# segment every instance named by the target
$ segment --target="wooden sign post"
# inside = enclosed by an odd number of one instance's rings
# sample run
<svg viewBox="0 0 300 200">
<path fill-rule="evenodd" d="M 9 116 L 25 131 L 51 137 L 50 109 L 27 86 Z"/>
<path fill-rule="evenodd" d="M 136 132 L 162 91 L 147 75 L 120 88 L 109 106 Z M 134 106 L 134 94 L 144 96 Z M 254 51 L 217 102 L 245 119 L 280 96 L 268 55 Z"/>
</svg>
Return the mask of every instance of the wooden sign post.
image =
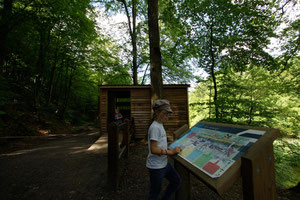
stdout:
<svg viewBox="0 0 300 200">
<path fill-rule="evenodd" d="M 280 134 L 279 130 L 275 129 L 255 127 L 244 126 L 205 122 L 199 122 L 202 124 L 239 129 L 248 129 L 261 131 L 265 132 L 247 151 L 242 157 L 234 162 L 219 178 L 212 178 L 195 166 L 180 156 L 179 155 L 173 156 L 175 168 L 180 173 L 182 180 L 182 187 L 176 192 L 176 199 L 187 200 L 191 198 L 190 191 L 190 174 L 194 175 L 217 193 L 222 196 L 237 180 L 241 175 L 243 180 L 243 200 L 276 199 L 274 163 L 273 148 L 273 142 Z M 176 139 L 189 131 L 183 128 L 182 128 L 173 134 Z"/>
<path fill-rule="evenodd" d="M 260 199 L 265 200 L 263 199 L 268 199 L 272 200 L 277 198 L 276 191 L 275 174 L 274 167 L 274 163 L 273 142 L 277 135 L 279 137 L 279 131 L 275 129 L 268 129 L 266 137 L 264 137 L 257 141 L 254 145 L 249 151 L 249 152 L 242 157 L 242 166 L 241 170 L 243 182 L 243 194 L 244 200 Z"/>
</svg>

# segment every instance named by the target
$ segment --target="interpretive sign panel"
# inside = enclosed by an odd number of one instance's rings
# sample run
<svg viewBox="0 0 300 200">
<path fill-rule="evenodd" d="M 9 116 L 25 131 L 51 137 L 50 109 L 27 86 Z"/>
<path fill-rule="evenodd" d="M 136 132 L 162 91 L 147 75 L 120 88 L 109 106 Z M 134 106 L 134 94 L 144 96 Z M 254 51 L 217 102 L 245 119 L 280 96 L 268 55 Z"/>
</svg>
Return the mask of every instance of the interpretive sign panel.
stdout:
<svg viewBox="0 0 300 200">
<path fill-rule="evenodd" d="M 215 179 L 219 178 L 223 174 L 259 139 L 265 132 L 265 131 L 260 130 L 237 128 L 232 127 L 218 126 L 211 124 L 204 124 L 200 122 L 193 127 L 185 134 L 169 146 L 170 149 L 180 146 L 182 150 L 178 155 L 188 162 L 199 169 L 206 174 Z"/>
</svg>

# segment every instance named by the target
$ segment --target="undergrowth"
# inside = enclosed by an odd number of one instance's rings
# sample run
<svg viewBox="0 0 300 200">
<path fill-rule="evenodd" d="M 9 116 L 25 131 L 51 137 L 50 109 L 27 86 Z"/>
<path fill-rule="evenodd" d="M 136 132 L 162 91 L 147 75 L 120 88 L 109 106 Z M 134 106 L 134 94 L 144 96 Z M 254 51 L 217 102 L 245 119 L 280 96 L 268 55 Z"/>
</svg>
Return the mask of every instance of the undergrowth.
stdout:
<svg viewBox="0 0 300 200">
<path fill-rule="evenodd" d="M 292 138 L 280 138 L 274 142 L 274 152 L 275 160 L 276 180 L 277 186 L 281 187 L 282 188 L 287 188 L 294 187 L 299 181 L 300 183 L 300 139 Z"/>
</svg>

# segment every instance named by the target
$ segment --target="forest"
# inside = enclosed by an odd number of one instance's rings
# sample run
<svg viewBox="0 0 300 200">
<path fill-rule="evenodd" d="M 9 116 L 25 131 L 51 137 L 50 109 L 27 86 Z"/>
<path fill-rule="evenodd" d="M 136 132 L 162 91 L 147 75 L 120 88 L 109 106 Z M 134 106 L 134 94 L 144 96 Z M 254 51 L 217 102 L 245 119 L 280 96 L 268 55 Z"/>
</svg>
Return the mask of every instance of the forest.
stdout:
<svg viewBox="0 0 300 200">
<path fill-rule="evenodd" d="M 274 148 L 276 163 L 276 181 L 278 186 L 284 188 L 294 187 L 300 180 L 300 56 L 299 52 L 300 38 L 299 1 L 289 0 L 159 0 L 158 4 L 158 16 L 162 73 L 163 84 L 191 84 L 189 95 L 189 109 L 191 126 L 201 120 L 281 129 L 281 136 L 274 143 Z M 139 0 L 0 0 L 0 136 L 39 135 L 58 131 L 68 126 L 92 123 L 98 125 L 99 96 L 98 85 L 136 85 L 151 84 L 148 17 L 147 12 L 147 1 Z M 122 17 L 121 21 L 113 21 L 117 16 Z"/>
</svg>

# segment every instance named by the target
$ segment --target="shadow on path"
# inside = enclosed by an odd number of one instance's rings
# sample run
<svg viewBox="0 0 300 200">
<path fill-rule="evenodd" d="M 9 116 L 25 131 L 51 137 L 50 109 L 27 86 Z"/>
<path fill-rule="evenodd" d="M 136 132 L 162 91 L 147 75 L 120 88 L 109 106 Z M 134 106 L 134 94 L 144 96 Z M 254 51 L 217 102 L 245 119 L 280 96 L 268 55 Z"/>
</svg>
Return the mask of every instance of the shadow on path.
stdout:
<svg viewBox="0 0 300 200">
<path fill-rule="evenodd" d="M 41 145 L 37 145 L 24 150 L 20 150 L 4 154 L 0 154 L 0 197 L 7 200 L 14 199 L 41 199 L 45 200 L 52 199 L 96 199 L 100 196 L 100 192 L 104 189 L 106 182 L 107 158 L 106 153 L 95 150 L 88 150 L 100 136 L 97 132 L 64 138 L 59 138 Z"/>
</svg>

